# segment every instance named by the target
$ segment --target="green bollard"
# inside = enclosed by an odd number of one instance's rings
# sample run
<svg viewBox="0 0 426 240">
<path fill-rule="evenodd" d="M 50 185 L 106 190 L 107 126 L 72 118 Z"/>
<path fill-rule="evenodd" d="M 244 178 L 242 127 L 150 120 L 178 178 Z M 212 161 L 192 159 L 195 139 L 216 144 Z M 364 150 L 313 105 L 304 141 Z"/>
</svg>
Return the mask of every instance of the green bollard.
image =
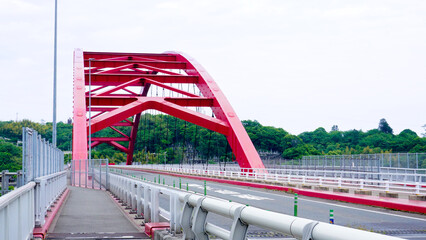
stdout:
<svg viewBox="0 0 426 240">
<path fill-rule="evenodd" d="M 206 185 L 206 180 L 204 180 L 204 195 L 205 197 L 207 192 Z"/>
<path fill-rule="evenodd" d="M 182 189 L 182 186 L 181 177 L 179 177 L 179 189 Z"/>
<path fill-rule="evenodd" d="M 165 185 L 165 178 L 163 178 L 163 185 Z"/>
<path fill-rule="evenodd" d="M 189 187 L 187 182 L 186 185 L 186 191 L 189 191 Z"/>
<path fill-rule="evenodd" d="M 154 183 L 156 183 L 156 177 L 154 177 Z"/>
<path fill-rule="evenodd" d="M 298 195 L 299 194 L 295 193 L 294 200 L 294 216 L 297 216 L 298 212 Z"/>
<path fill-rule="evenodd" d="M 329 218 L 329 222 L 330 224 L 334 224 L 334 210 L 332 209 L 330 209 Z"/>
<path fill-rule="evenodd" d="M 175 180 L 173 180 L 173 188 L 175 188 Z"/>
</svg>

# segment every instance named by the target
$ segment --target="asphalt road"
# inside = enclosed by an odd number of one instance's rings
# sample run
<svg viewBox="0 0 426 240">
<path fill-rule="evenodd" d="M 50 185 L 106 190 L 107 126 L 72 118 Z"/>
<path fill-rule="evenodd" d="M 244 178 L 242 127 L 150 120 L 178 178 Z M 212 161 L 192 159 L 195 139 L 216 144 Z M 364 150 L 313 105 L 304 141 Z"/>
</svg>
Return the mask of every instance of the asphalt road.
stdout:
<svg viewBox="0 0 426 240">
<path fill-rule="evenodd" d="M 361 205 L 340 202 L 308 197 L 298 196 L 298 217 L 301 217 L 324 222 L 329 222 L 329 210 L 334 209 L 334 214 L 335 224 L 364 230 L 377 232 L 409 239 L 426 239 L 426 215 L 402 212 L 379 208 Z M 294 195 L 284 192 L 237 186 L 212 182 L 207 182 L 207 195 L 229 200 L 260 208 L 290 215 L 294 215 Z M 187 183 L 190 191 L 194 191 L 200 193 L 204 193 L 204 181 L 195 180 L 181 177 L 182 187 L 185 190 Z M 248 235 L 252 237 L 284 237 L 274 233 L 250 226 Z M 209 213 L 208 220 L 221 227 L 230 228 L 231 220 Z M 159 175 L 145 172 L 127 170 L 122 172 L 145 178 L 151 181 L 158 180 Z M 161 184 L 164 180 L 167 185 L 173 185 L 173 180 L 178 188 L 179 178 L 166 175 L 161 175 Z"/>
</svg>

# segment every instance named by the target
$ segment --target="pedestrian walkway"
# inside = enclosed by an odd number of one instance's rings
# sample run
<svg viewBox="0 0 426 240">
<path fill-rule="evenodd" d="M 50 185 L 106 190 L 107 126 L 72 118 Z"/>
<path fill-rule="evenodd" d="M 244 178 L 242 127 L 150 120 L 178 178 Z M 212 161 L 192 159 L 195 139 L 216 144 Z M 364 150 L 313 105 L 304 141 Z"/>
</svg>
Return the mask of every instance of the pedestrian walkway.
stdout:
<svg viewBox="0 0 426 240">
<path fill-rule="evenodd" d="M 106 191 L 68 186 L 70 193 L 64 205 L 59 214 L 50 228 L 47 235 L 47 239 L 94 239 L 105 238 L 112 239 L 116 238 L 123 239 L 147 239 L 149 237 L 136 228 L 113 201 Z"/>
</svg>

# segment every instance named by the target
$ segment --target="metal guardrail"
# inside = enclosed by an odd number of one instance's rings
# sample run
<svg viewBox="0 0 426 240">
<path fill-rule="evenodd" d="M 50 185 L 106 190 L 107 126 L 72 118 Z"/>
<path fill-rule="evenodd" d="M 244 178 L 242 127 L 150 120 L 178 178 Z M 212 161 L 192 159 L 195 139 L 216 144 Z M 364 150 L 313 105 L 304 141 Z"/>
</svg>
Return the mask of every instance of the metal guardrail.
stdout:
<svg viewBox="0 0 426 240">
<path fill-rule="evenodd" d="M 7 240 L 11 239 L 22 240 L 31 238 L 35 226 L 43 226 L 45 217 L 48 210 L 61 193 L 66 189 L 66 177 L 67 171 L 62 172 L 56 173 L 38 178 L 34 181 L 32 181 L 23 186 L 16 189 L 5 195 L 0 198 L 0 240 Z"/>
<path fill-rule="evenodd" d="M 165 220 L 170 221 L 171 231 L 178 232 L 182 229 L 184 235 L 182 239 L 208 240 L 210 234 L 225 240 L 245 240 L 248 227 L 252 225 L 284 234 L 290 235 L 298 239 L 306 240 L 310 239 L 321 240 L 345 239 L 352 240 L 367 239 L 386 240 L 401 239 L 395 237 L 383 235 L 366 231 L 319 222 L 308 219 L 290 216 L 220 199 L 196 194 L 158 184 L 148 182 L 129 176 L 126 177 L 118 174 L 110 174 L 111 191 L 126 204 L 136 211 L 138 215 L 144 214 L 146 221 L 157 222 L 160 220 L 160 216 L 164 216 Z M 220 215 L 233 221 L 231 229 L 227 230 L 206 221 L 208 213 L 212 213 Z M 168 195 L 170 207 L 168 211 L 159 207 L 159 196 L 162 194 Z"/>
<path fill-rule="evenodd" d="M 0 172 L 1 184 L 0 196 L 5 194 L 11 191 L 9 188 L 11 186 L 18 188 L 22 186 L 23 184 L 23 176 L 22 171 L 12 172 L 7 171 L 9 170 L 2 170 L 4 171 Z M 16 180 L 15 184 L 10 184 L 10 181 L 11 177 L 15 177 L 16 175 Z"/>
<path fill-rule="evenodd" d="M 301 170 L 293 169 L 295 170 L 288 169 L 284 171 L 283 169 L 267 169 L 268 173 L 265 173 L 265 169 L 248 169 L 242 168 L 238 171 L 205 170 L 201 169 L 181 168 L 174 168 L 163 165 L 134 165 L 130 166 L 119 166 L 126 168 L 141 168 L 167 171 L 185 174 L 195 174 L 210 177 L 225 177 L 243 180 L 254 180 L 275 182 L 282 183 L 293 183 L 308 184 L 320 186 L 339 187 L 343 187 L 370 190 L 392 191 L 396 192 L 418 194 L 426 194 L 426 182 L 421 180 L 426 179 L 426 174 L 385 173 L 381 173 L 380 179 L 369 179 L 369 173 L 361 172 L 320 171 Z M 406 179 L 412 179 L 418 181 L 409 181 Z M 396 181 L 402 179 L 406 181 Z"/>
<path fill-rule="evenodd" d="M 36 185 L 35 208 L 35 225 L 39 227 L 43 226 L 45 222 L 45 218 L 46 214 L 49 209 L 54 203 L 54 202 L 65 189 L 67 184 L 67 171 L 63 171 L 57 173 L 37 178 L 35 181 Z"/>
<path fill-rule="evenodd" d="M 71 185 L 74 186 L 89 188 L 98 189 L 109 189 L 109 177 L 107 173 L 109 168 L 108 162 L 109 163 L 108 159 L 87 159 L 83 160 L 72 160 L 71 163 L 70 173 Z"/>
<path fill-rule="evenodd" d="M 35 208 L 34 204 L 35 188 L 36 182 L 31 182 L 1 197 L 0 198 L 0 240 L 15 239 L 19 240 L 22 239 L 29 239 L 32 235 L 33 230 L 35 223 L 34 221 L 35 217 Z"/>
</svg>

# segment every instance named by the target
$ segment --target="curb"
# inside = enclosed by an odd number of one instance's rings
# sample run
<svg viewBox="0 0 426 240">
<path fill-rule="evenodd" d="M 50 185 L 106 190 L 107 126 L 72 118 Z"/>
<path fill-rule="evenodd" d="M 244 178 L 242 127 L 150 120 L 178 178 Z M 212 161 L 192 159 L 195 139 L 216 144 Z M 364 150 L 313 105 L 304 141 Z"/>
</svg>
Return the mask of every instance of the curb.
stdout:
<svg viewBox="0 0 426 240">
<path fill-rule="evenodd" d="M 46 234 L 51 225 L 53 221 L 53 220 L 60 209 L 65 200 L 69 194 L 70 190 L 66 188 L 60 197 L 55 205 L 51 207 L 51 211 L 47 213 L 47 215 L 45 218 L 45 224 L 41 227 L 35 227 L 33 230 L 33 236 L 34 238 L 45 239 Z"/>
</svg>

